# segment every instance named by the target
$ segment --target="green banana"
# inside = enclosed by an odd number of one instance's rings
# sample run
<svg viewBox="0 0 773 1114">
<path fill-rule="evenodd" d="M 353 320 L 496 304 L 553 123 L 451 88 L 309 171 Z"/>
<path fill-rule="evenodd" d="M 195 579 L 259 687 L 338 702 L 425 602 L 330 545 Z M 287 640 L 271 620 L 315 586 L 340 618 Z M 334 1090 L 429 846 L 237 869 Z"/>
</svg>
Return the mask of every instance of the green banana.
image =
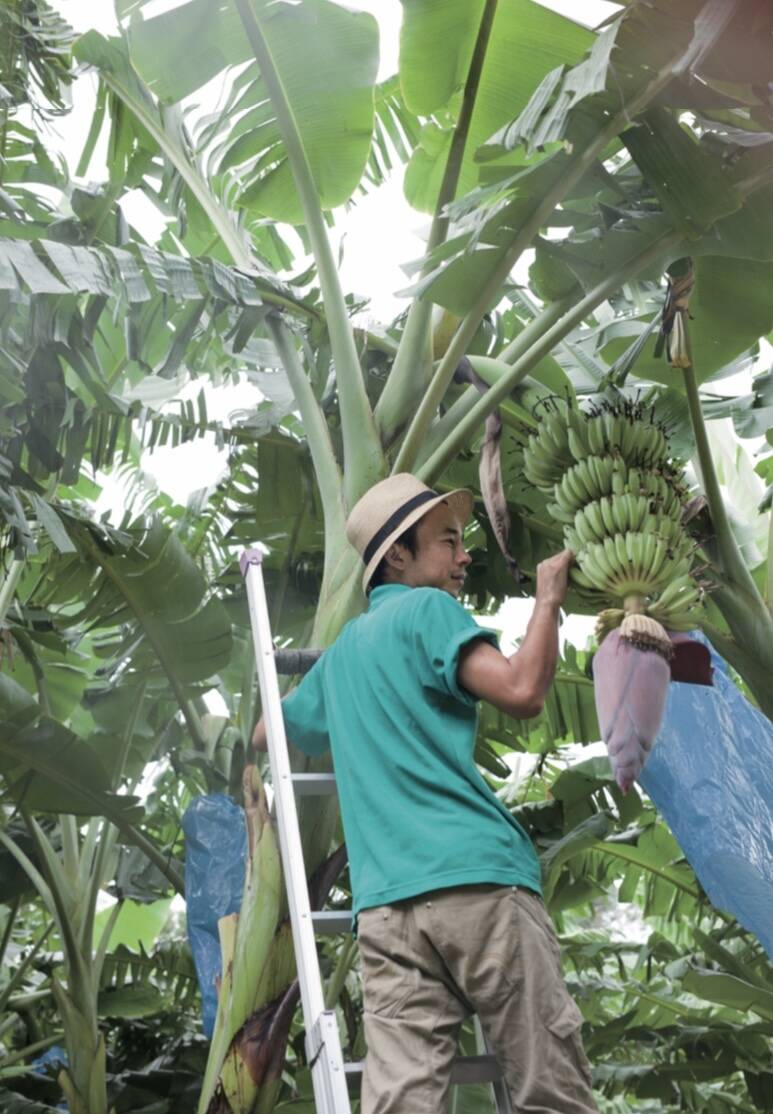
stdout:
<svg viewBox="0 0 773 1114">
<path fill-rule="evenodd" d="M 587 458 L 587 451 L 585 446 L 581 441 L 574 429 L 570 428 L 568 431 L 568 447 L 575 461 L 580 462 Z"/>
<path fill-rule="evenodd" d="M 686 575 L 671 581 L 660 594 L 656 602 L 656 607 L 668 609 L 672 604 L 676 602 L 683 590 L 696 588 L 695 583 L 691 575 Z"/>
<path fill-rule="evenodd" d="M 551 398 L 540 415 L 538 432 L 530 434 L 524 452 L 524 476 L 549 496 L 548 514 L 563 527 L 565 542 L 577 554 L 577 562 L 570 572 L 570 581 L 577 590 L 618 606 L 607 607 L 597 629 L 604 635 L 616 625 L 623 613 L 618 602 L 630 596 L 642 597 L 638 611 L 669 624 L 670 630 L 695 626 L 693 614 L 703 595 L 690 573 L 694 544 L 682 525 L 684 503 L 689 494 L 678 463 L 669 460 L 668 438 L 639 403 L 628 400 L 612 405 L 602 400 L 591 414 L 583 411 L 575 402 Z"/>
<path fill-rule="evenodd" d="M 562 509 L 556 502 L 547 504 L 547 509 L 548 512 L 555 520 L 564 525 L 573 525 L 575 515 Z"/>
<path fill-rule="evenodd" d="M 618 527 L 613 514 L 612 503 L 609 496 L 604 496 L 598 502 L 599 508 L 606 534 L 613 534 Z"/>
<path fill-rule="evenodd" d="M 606 452 L 606 444 L 604 439 L 603 422 L 600 416 L 598 417 L 589 419 L 587 427 L 589 450 L 592 455 L 603 456 Z"/>
</svg>

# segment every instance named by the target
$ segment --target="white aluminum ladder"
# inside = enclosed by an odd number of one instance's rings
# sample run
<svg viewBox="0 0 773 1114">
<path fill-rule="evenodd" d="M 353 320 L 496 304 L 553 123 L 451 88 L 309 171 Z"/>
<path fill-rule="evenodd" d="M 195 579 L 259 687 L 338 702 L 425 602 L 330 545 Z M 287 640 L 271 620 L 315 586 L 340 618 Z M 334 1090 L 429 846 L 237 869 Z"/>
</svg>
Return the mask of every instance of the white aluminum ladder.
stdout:
<svg viewBox="0 0 773 1114">
<path fill-rule="evenodd" d="M 344 1064 L 335 1010 L 325 1008 L 322 982 L 314 933 L 329 934 L 351 931 L 351 912 L 311 912 L 295 797 L 299 795 L 315 795 L 335 792 L 334 774 L 292 774 L 288 752 L 262 568 L 262 551 L 248 548 L 240 556 L 240 569 L 245 580 L 266 733 L 282 865 L 288 901 L 306 1036 L 306 1057 L 310 1066 L 317 1114 L 352 1114 L 346 1080 L 361 1075 L 362 1063 Z M 476 1018 L 476 1034 L 479 1047 L 486 1053 L 457 1059 L 451 1074 L 452 1083 L 491 1083 L 496 1114 L 512 1114 L 509 1096 L 499 1068 Z"/>
</svg>

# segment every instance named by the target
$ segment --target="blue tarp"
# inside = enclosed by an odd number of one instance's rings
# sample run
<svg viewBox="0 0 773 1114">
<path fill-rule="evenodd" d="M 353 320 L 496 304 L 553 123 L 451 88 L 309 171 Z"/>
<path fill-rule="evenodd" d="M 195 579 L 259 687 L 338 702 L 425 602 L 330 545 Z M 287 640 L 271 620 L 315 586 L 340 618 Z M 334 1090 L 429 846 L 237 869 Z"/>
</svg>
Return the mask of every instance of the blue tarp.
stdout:
<svg viewBox="0 0 773 1114">
<path fill-rule="evenodd" d="M 663 725 L 648 761 L 638 780 L 664 817 L 713 905 L 734 915 L 743 926 L 755 934 L 773 959 L 773 723 L 744 697 L 728 673 L 727 665 L 700 631 L 691 636 L 709 646 L 714 670 L 714 686 L 710 687 L 675 682 L 670 685 Z"/>
<path fill-rule="evenodd" d="M 225 794 L 211 794 L 197 797 L 185 812 L 182 822 L 186 843 L 185 878 L 188 934 L 202 996 L 202 1022 L 205 1036 L 212 1037 L 217 1008 L 216 978 L 221 975 L 221 960 L 217 922 L 222 917 L 239 911 L 243 893 L 246 852 L 246 834 L 244 810 Z"/>
</svg>

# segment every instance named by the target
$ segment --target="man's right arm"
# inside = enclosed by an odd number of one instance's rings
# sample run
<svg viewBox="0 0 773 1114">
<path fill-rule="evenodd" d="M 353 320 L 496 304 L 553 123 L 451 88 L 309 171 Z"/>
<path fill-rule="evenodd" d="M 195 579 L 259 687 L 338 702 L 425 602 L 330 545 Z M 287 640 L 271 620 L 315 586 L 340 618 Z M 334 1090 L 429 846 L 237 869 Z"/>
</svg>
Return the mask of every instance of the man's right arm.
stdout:
<svg viewBox="0 0 773 1114">
<path fill-rule="evenodd" d="M 286 734 L 289 742 L 307 755 L 318 756 L 329 748 L 329 742 L 320 660 L 302 680 L 300 684 L 285 694 L 282 699 L 282 712 Z M 251 740 L 252 747 L 260 753 L 268 750 L 267 732 L 264 717 L 261 717 L 254 729 Z"/>
<path fill-rule="evenodd" d="M 262 716 L 256 725 L 252 735 L 251 744 L 254 749 L 260 752 L 267 752 L 268 748 L 267 735 L 265 722 Z"/>
<path fill-rule="evenodd" d="M 457 675 L 459 683 L 473 695 L 488 702 L 514 718 L 528 719 L 538 715 L 543 708 L 545 698 L 554 678 L 558 657 L 558 622 L 560 607 L 565 598 L 568 584 L 568 569 L 575 557 L 568 549 L 540 563 L 538 567 L 534 609 L 528 624 L 526 633 L 518 650 L 509 659 L 489 643 L 477 639 L 461 652 Z"/>
</svg>

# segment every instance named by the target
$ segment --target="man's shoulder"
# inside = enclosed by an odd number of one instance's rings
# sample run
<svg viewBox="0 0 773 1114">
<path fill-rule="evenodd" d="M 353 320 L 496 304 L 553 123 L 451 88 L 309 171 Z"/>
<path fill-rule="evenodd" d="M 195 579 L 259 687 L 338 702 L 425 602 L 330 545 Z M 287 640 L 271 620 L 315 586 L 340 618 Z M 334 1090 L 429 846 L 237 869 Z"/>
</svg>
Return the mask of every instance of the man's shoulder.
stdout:
<svg viewBox="0 0 773 1114">
<path fill-rule="evenodd" d="M 394 605 L 405 613 L 425 613 L 443 611 L 449 613 L 458 613 L 467 614 L 462 604 L 449 593 L 442 589 L 428 586 L 420 586 L 401 593 L 395 598 Z"/>
<path fill-rule="evenodd" d="M 424 628 L 436 618 L 449 622 L 462 623 L 471 619 L 469 613 L 458 600 L 449 593 L 436 587 L 422 586 L 397 593 L 374 610 L 368 610 L 348 621 L 329 649 L 347 652 L 357 641 L 358 632 L 381 630 L 384 636 L 407 633 L 418 628 Z"/>
<path fill-rule="evenodd" d="M 406 600 L 402 614 L 406 627 L 415 633 L 421 633 L 423 638 L 428 632 L 446 632 L 464 628 L 474 621 L 468 611 L 454 596 L 442 589 L 434 587 L 418 587 L 405 594 Z"/>
<path fill-rule="evenodd" d="M 416 606 L 421 608 L 441 610 L 446 612 L 467 615 L 468 613 L 460 601 L 448 592 L 442 589 L 434 587 L 420 587 L 415 589 L 413 593 L 416 597 Z"/>
</svg>

